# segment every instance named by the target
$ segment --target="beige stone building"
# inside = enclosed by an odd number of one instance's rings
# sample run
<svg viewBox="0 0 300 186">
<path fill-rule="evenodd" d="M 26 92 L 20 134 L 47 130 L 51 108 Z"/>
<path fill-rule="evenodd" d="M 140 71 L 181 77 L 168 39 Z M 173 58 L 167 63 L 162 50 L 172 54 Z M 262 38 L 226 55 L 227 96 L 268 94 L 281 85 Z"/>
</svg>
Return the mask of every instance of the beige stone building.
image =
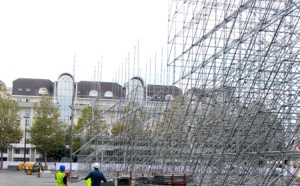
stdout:
<svg viewBox="0 0 300 186">
<path fill-rule="evenodd" d="M 30 136 L 28 136 L 27 130 L 32 124 L 34 113 L 33 103 L 38 102 L 41 96 L 46 94 L 53 97 L 53 103 L 59 107 L 60 115 L 60 120 L 70 125 L 71 123 L 76 124 L 81 114 L 82 109 L 88 106 L 93 106 L 97 105 L 97 108 L 103 111 L 105 123 L 109 126 L 117 119 L 118 111 L 110 109 L 113 106 L 118 103 L 132 100 L 134 96 L 139 98 L 137 99 L 142 102 L 148 100 L 160 100 L 169 99 L 182 93 L 179 88 L 172 86 L 168 87 L 168 91 L 166 91 L 157 98 L 156 93 L 167 87 L 162 85 L 146 85 L 140 77 L 133 77 L 123 86 L 115 82 L 107 82 L 83 81 L 75 82 L 73 76 L 67 73 L 63 73 L 58 77 L 57 81 L 52 82 L 50 79 L 40 79 L 20 78 L 15 80 L 11 89 L 11 94 L 13 99 L 18 102 L 19 106 L 20 126 L 24 133 L 23 139 L 19 142 L 10 145 L 3 155 L 5 161 L 18 161 L 35 162 L 40 158 L 40 154 L 38 153 L 33 145 L 26 142 Z"/>
</svg>

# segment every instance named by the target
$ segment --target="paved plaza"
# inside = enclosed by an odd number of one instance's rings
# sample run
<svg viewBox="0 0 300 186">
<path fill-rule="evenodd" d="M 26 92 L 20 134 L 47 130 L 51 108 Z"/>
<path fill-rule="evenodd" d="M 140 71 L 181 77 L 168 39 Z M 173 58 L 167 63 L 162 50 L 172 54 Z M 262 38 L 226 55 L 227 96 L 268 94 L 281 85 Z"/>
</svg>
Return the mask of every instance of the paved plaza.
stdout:
<svg viewBox="0 0 300 186">
<path fill-rule="evenodd" d="M 53 171 L 46 176 L 48 177 L 43 177 L 39 178 L 37 177 L 37 173 L 31 175 L 27 175 L 24 170 L 20 171 L 4 170 L 0 170 L 0 186 L 47 186 L 51 186 L 49 185 L 55 186 L 55 171 Z M 86 181 L 82 180 L 78 182 L 71 182 L 67 185 L 69 186 L 85 186 L 85 182 Z"/>
</svg>

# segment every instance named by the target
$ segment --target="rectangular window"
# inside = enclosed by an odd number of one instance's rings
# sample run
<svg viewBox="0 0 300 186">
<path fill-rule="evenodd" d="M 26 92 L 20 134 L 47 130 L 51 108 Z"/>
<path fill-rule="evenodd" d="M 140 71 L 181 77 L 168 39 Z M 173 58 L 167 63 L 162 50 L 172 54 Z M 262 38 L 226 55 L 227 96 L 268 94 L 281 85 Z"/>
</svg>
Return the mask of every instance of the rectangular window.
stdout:
<svg viewBox="0 0 300 186">
<path fill-rule="evenodd" d="M 30 88 L 26 88 L 26 92 L 30 92 L 32 90 Z"/>
<path fill-rule="evenodd" d="M 29 117 L 31 112 L 31 109 L 26 109 L 25 113 L 26 117 Z"/>
<path fill-rule="evenodd" d="M 20 150 L 19 149 L 15 149 L 15 154 L 20 154 Z"/>
<path fill-rule="evenodd" d="M 29 103 L 30 101 L 30 99 L 26 99 L 26 103 Z"/>
<path fill-rule="evenodd" d="M 29 154 L 29 149 L 26 149 L 25 154 Z"/>
<path fill-rule="evenodd" d="M 23 88 L 18 88 L 18 92 L 22 92 L 23 90 Z"/>
</svg>

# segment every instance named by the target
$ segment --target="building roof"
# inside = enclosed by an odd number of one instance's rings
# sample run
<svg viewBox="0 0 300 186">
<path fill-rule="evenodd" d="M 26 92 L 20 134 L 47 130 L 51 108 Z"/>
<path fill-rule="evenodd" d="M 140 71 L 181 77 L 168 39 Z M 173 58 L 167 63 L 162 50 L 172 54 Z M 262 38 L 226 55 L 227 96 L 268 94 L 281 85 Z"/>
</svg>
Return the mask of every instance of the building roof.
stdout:
<svg viewBox="0 0 300 186">
<path fill-rule="evenodd" d="M 91 98 L 90 93 L 93 90 L 97 91 L 99 93 L 100 91 L 100 97 L 103 99 L 121 99 L 124 95 L 123 96 L 123 88 L 120 84 L 112 82 L 105 82 L 87 81 L 81 81 L 77 83 L 77 97 L 80 98 Z M 112 93 L 112 97 L 107 96 L 107 93 L 110 91 Z"/>
<path fill-rule="evenodd" d="M 125 96 L 125 88 L 119 84 L 114 82 L 109 82 L 87 81 L 80 81 L 76 83 L 77 93 L 77 98 L 92 98 L 99 95 L 101 99 L 123 99 Z M 41 88 L 46 88 L 50 96 L 54 96 L 54 84 L 51 80 L 47 79 L 36 79 L 24 78 L 20 78 L 13 81 L 12 95 L 33 96 L 42 96 Z M 152 85 L 150 84 L 145 87 L 146 91 L 143 93 L 146 94 L 146 92 L 149 100 L 149 98 L 153 101 L 166 101 L 167 96 L 172 95 L 170 96 L 175 97 L 182 94 L 182 90 L 175 86 L 159 85 Z"/>
<path fill-rule="evenodd" d="M 22 78 L 18 78 L 18 79 L 13 81 L 12 95 L 17 95 L 36 96 L 41 96 L 41 91 L 40 93 L 41 88 L 46 88 L 48 92 L 48 95 L 53 96 L 53 83 L 51 80 L 47 79 L 38 79 Z"/>
<path fill-rule="evenodd" d="M 182 95 L 182 90 L 175 86 L 157 85 L 147 85 L 147 93 L 148 97 L 150 97 L 152 101 L 163 101 L 165 100 L 167 95 L 171 95 L 173 98 L 179 95 Z"/>
</svg>

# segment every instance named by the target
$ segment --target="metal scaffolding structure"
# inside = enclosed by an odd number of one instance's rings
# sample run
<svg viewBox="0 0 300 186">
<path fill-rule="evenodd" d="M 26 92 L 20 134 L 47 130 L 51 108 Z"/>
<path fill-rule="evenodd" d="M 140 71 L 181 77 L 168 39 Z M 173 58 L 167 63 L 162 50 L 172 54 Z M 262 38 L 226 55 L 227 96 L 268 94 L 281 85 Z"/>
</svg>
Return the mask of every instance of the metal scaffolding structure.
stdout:
<svg viewBox="0 0 300 186">
<path fill-rule="evenodd" d="M 187 173 L 192 175 L 194 183 L 198 185 L 291 185 L 297 182 L 298 162 L 300 157 L 299 128 L 299 99 L 300 63 L 299 59 L 300 45 L 300 0 L 229 0 L 225 1 L 215 0 L 173 0 L 169 2 L 168 78 L 172 78 L 172 85 L 164 86 L 158 91 L 141 101 L 139 95 L 136 99 L 121 100 L 109 109 L 112 119 L 112 125 L 91 138 L 82 148 L 94 146 L 94 152 L 81 156 L 81 161 L 88 163 L 96 160 L 100 161 L 104 171 L 120 171 L 127 175 L 131 170 L 134 175 L 149 174 Z M 170 86 L 176 86 L 182 90 L 182 94 L 164 99 L 155 99 L 163 97 Z M 113 126 L 119 126 L 118 132 L 112 133 Z"/>
</svg>

